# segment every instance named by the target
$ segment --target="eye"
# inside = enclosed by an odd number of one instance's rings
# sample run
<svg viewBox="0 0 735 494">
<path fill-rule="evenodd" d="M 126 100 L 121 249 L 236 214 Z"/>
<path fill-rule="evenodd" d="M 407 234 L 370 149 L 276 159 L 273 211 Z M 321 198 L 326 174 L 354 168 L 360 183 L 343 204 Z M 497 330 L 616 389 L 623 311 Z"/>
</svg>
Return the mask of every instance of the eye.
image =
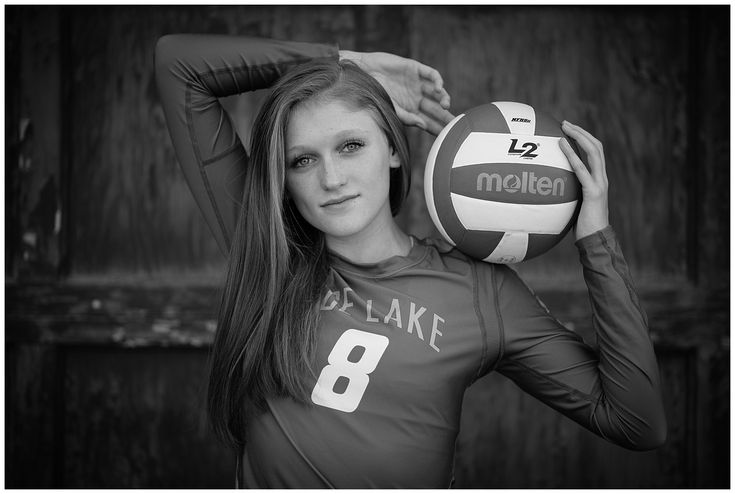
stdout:
<svg viewBox="0 0 735 494">
<path fill-rule="evenodd" d="M 291 162 L 291 168 L 301 168 L 307 166 L 313 162 L 314 158 L 308 155 L 304 155 L 294 158 Z"/>
<path fill-rule="evenodd" d="M 364 146 L 364 142 L 359 140 L 349 140 L 343 144 L 342 151 L 345 152 L 350 153 L 358 151 L 358 150 Z"/>
</svg>

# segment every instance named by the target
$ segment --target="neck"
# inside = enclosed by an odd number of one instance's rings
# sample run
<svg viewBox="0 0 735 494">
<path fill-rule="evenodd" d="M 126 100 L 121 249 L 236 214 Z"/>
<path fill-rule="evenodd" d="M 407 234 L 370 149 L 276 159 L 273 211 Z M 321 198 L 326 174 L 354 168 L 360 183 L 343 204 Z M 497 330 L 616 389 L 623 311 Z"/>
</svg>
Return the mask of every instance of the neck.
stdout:
<svg viewBox="0 0 735 494">
<path fill-rule="evenodd" d="M 329 250 L 355 263 L 362 264 L 373 264 L 394 256 L 407 256 L 412 246 L 411 238 L 397 226 L 395 222 L 391 217 L 391 221 L 373 229 L 368 229 L 348 237 L 331 237 L 327 236 L 326 240 Z"/>
</svg>

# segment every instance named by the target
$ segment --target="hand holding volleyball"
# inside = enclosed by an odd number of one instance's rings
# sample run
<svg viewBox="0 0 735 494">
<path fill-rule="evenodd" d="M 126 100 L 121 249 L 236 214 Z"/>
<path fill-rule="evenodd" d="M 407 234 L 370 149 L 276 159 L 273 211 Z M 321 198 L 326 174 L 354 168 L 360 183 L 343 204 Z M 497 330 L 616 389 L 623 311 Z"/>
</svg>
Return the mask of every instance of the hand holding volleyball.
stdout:
<svg viewBox="0 0 735 494">
<path fill-rule="evenodd" d="M 416 126 L 434 135 L 438 135 L 444 126 L 454 117 L 448 110 L 451 98 L 443 86 L 443 79 L 437 70 L 414 60 L 383 52 L 361 53 L 340 49 L 340 58 L 351 60 L 373 77 L 383 86 L 393 102 L 398 116 L 405 125 Z"/>
<path fill-rule="evenodd" d="M 574 225 L 582 197 L 580 183 L 558 141 L 565 136 L 558 121 L 549 115 L 523 103 L 505 101 L 482 105 L 468 110 L 454 119 L 441 131 L 430 150 L 425 170 L 424 187 L 428 211 L 437 229 L 447 241 L 466 254 L 490 263 L 516 263 L 538 256 L 556 245 Z M 575 138 L 581 138 L 577 130 Z"/>
<path fill-rule="evenodd" d="M 575 238 L 579 239 L 603 228 L 609 224 L 608 213 L 608 180 L 606 174 L 604 153 L 602 143 L 588 132 L 580 127 L 566 121 L 562 122 L 562 129 L 568 136 L 572 137 L 585 153 L 589 164 L 589 171 L 566 139 L 560 139 L 560 147 L 570 163 L 581 185 L 583 198 L 575 229 Z"/>
</svg>

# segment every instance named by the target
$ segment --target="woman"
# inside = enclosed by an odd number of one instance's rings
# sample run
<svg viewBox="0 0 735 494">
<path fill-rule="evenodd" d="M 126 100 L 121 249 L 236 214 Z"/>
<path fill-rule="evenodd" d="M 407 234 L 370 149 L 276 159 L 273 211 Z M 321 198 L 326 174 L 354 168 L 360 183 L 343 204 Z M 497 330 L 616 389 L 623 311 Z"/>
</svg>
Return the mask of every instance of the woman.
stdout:
<svg viewBox="0 0 735 494">
<path fill-rule="evenodd" d="M 552 317 L 510 267 L 474 261 L 440 241 L 418 240 L 401 231 L 393 219 L 407 193 L 410 178 L 407 142 L 401 124 L 417 125 L 435 134 L 450 119 L 449 100 L 438 72 L 417 62 L 386 54 L 356 54 L 328 46 L 222 36 L 175 35 L 160 39 L 156 52 L 157 79 L 176 152 L 195 195 L 219 241 L 231 253 L 213 350 L 208 403 L 214 429 L 238 452 L 239 478 L 247 487 L 445 487 L 451 485 L 454 448 L 464 391 L 473 382 L 494 369 L 512 379 L 523 389 L 604 438 L 631 449 L 651 449 L 665 440 L 665 424 L 656 362 L 646 323 L 618 244 L 608 220 L 605 163 L 601 144 L 584 130 L 565 121 L 562 128 L 588 154 L 589 172 L 564 139 L 560 142 L 583 187 L 583 201 L 575 231 L 599 341 L 599 355 Z M 254 123 L 250 157 L 245 152 L 217 98 L 273 86 Z M 218 190 L 234 170 L 240 170 L 242 203 L 238 214 L 226 209 L 227 195 Z M 230 247 L 227 218 L 240 214 Z"/>
</svg>

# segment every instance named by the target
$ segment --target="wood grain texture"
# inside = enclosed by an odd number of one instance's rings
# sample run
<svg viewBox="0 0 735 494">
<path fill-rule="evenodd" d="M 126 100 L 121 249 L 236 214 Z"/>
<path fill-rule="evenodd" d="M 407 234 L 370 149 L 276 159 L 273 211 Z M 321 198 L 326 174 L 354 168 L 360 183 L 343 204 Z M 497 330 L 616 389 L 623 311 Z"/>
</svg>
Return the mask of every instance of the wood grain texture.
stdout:
<svg viewBox="0 0 735 494">
<path fill-rule="evenodd" d="M 8 487 L 213 487 L 230 485 L 232 471 L 228 452 L 204 428 L 203 408 L 206 353 L 212 342 L 218 288 L 185 286 L 73 285 L 10 285 L 6 292 L 6 340 L 7 412 L 6 442 L 11 470 Z M 668 431 L 667 443 L 656 452 L 634 453 L 605 442 L 529 396 L 499 374 L 492 374 L 475 383 L 466 393 L 457 448 L 457 486 L 482 488 L 669 487 L 725 487 L 728 479 L 729 417 L 729 292 L 696 290 L 641 292 L 641 303 L 646 307 L 660 365 Z M 554 290 L 538 293 L 547 306 L 565 324 L 594 346 L 595 340 L 585 293 Z M 206 458 L 195 463 L 189 451 L 206 451 Z M 39 466 L 38 449 L 49 459 Z"/>
<path fill-rule="evenodd" d="M 38 124 L 53 130 L 61 117 L 71 136 L 68 151 L 71 203 L 63 218 L 74 225 L 70 246 L 73 275 L 114 271 L 153 273 L 190 269 L 212 272 L 222 269 L 223 260 L 190 197 L 175 160 L 153 78 L 152 61 L 155 39 L 168 32 L 201 32 L 241 34 L 333 43 L 348 49 L 389 51 L 411 56 L 441 70 L 452 96 L 455 113 L 492 100 L 518 100 L 585 126 L 605 143 L 610 181 L 611 220 L 619 234 L 636 278 L 645 283 L 696 277 L 686 263 L 694 255 L 699 270 L 715 277 L 720 270 L 710 268 L 725 261 L 720 240 L 727 216 L 722 197 L 728 195 L 725 180 L 727 141 L 718 131 L 725 128 L 727 92 L 721 72 L 725 26 L 716 27 L 717 12 L 682 7 L 430 6 L 279 6 L 177 7 L 118 6 L 114 7 L 67 7 L 62 10 L 69 21 L 69 76 L 73 82 L 66 115 L 59 116 L 59 72 L 52 55 L 44 69 L 23 61 L 23 81 L 58 81 L 46 92 L 29 87 L 41 109 Z M 426 211 L 422 192 L 424 162 L 433 138 L 409 128 L 414 184 L 398 223 L 417 236 L 437 235 Z M 565 278 L 571 283 L 580 283 L 571 234 L 561 245 L 539 259 L 520 265 L 530 278 Z M 243 140 L 247 143 L 252 119 L 262 96 L 248 94 L 228 105 Z M 46 53 L 58 52 L 58 37 L 31 34 L 19 42 L 43 61 L 37 45 L 47 38 Z M 34 152 L 47 156 L 40 162 L 57 163 L 59 150 L 56 141 L 34 143 Z M 47 24 L 56 22 L 50 9 L 38 8 L 34 16 Z M 16 214 L 29 216 L 34 205 L 25 203 Z M 689 107 L 694 96 L 701 105 L 695 114 Z M 34 186 L 38 192 L 48 180 L 39 178 Z M 53 132 L 42 132 L 45 139 L 58 139 Z M 691 177 L 701 177 L 693 191 Z M 55 261 L 52 251 L 41 256 Z"/>
<path fill-rule="evenodd" d="M 7 241 L 8 251 L 6 271 L 23 278 L 55 279 L 60 260 L 59 225 L 61 218 L 60 178 L 61 156 L 61 112 L 60 97 L 61 81 L 59 47 L 59 8 L 26 7 L 8 9 L 10 27 L 8 31 L 8 71 L 9 103 L 6 113 L 6 182 L 8 229 Z"/>
<path fill-rule="evenodd" d="M 610 190 L 611 222 L 621 238 L 629 262 L 638 279 L 684 278 L 686 233 L 686 130 L 687 78 L 686 9 L 597 8 L 591 7 L 428 7 L 412 9 L 412 55 L 440 69 L 453 96 L 453 108 L 456 113 L 487 102 L 508 100 L 528 103 L 560 119 L 567 119 L 584 127 L 605 144 Z M 568 278 L 576 269 L 576 254 L 570 238 L 541 258 L 520 265 L 524 273 L 529 277 Z"/>
<path fill-rule="evenodd" d="M 691 12 L 690 85 L 689 92 L 692 98 L 690 117 L 693 126 L 690 132 L 690 148 L 689 161 L 701 164 L 689 172 L 689 181 L 697 189 L 688 198 L 691 215 L 688 253 L 695 263 L 692 267 L 692 279 L 712 285 L 729 286 L 730 245 L 727 225 L 730 221 L 731 149 L 731 126 L 730 119 L 731 91 L 721 83 L 730 79 L 730 23 L 725 11 L 716 9 L 696 9 Z"/>
<path fill-rule="evenodd" d="M 5 486 L 15 488 L 41 488 L 60 485 L 60 472 L 56 465 L 55 456 L 63 440 L 63 436 L 59 431 L 58 399 L 59 369 L 56 349 L 50 346 L 34 344 L 6 344 L 5 363 Z"/>
<path fill-rule="evenodd" d="M 234 482 L 234 455 L 216 441 L 207 423 L 204 409 L 206 352 L 199 350 L 169 352 L 160 350 L 134 351 L 104 351 L 81 348 L 68 348 L 66 356 L 64 418 L 63 485 L 70 488 L 112 488 L 122 486 L 156 488 L 230 488 Z"/>
<path fill-rule="evenodd" d="M 457 486 L 475 487 L 728 487 L 729 478 L 729 42 L 729 7 L 383 6 L 223 6 L 7 7 L 6 212 L 6 292 L 6 480 L 9 487 L 230 487 L 233 468 L 230 457 L 204 430 L 201 406 L 205 353 L 211 341 L 224 261 L 199 213 L 176 162 L 153 78 L 153 48 L 159 36 L 174 32 L 227 33 L 335 43 L 345 49 L 387 51 L 414 57 L 441 70 L 456 112 L 492 100 L 523 100 L 586 127 L 604 142 L 611 185 L 611 219 L 626 253 L 659 353 L 670 427 L 668 444 L 654 453 L 631 453 L 606 444 L 519 391 L 497 374 L 477 383 L 467 394 L 458 451 Z M 571 235 L 549 253 L 519 268 L 558 318 L 593 343 L 588 305 Z M 423 204 L 423 166 L 433 139 L 416 129 L 407 129 L 412 152 L 413 186 L 398 223 L 417 236 L 437 235 Z M 230 98 L 226 104 L 245 144 L 263 93 Z M 35 263 L 22 263 L 24 231 L 38 229 Z M 50 282 L 65 253 L 69 253 L 69 284 Z M 71 238 L 57 238 L 52 217 L 60 194 L 63 229 Z M 33 139 L 21 142 L 18 121 L 28 115 L 33 125 Z"/>
</svg>

